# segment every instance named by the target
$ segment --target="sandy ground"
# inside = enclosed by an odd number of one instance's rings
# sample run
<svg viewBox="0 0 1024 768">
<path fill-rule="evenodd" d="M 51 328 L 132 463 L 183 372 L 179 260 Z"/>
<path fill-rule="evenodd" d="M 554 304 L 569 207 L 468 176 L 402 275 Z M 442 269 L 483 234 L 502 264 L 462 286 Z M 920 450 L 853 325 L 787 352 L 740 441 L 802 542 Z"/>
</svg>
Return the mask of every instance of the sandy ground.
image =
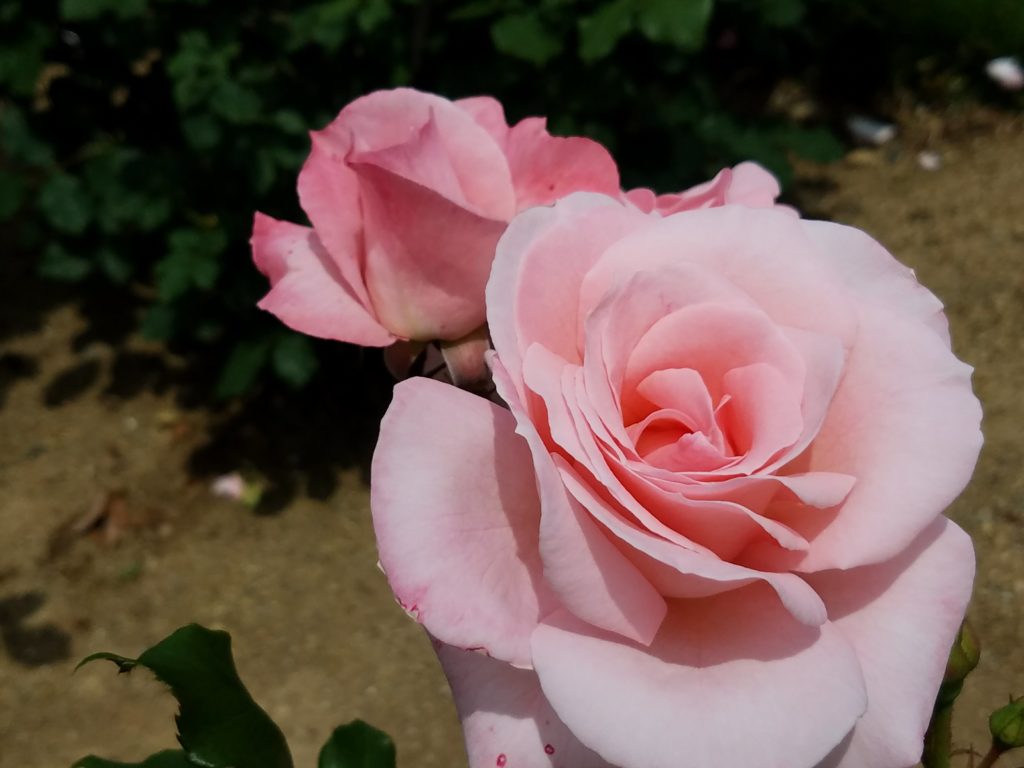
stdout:
<svg viewBox="0 0 1024 768">
<path fill-rule="evenodd" d="M 394 734 L 402 765 L 428 768 L 466 765 L 451 699 L 425 636 L 393 602 L 375 557 L 365 480 L 366 458 L 380 404 L 358 401 L 359 420 L 329 412 L 313 433 L 282 448 L 291 479 L 269 478 L 280 498 L 256 514 L 239 503 L 215 498 L 208 489 L 211 473 L 237 467 L 257 476 L 272 475 L 278 442 L 273 410 L 247 433 L 245 412 L 185 407 L 173 383 L 177 362 L 134 338 L 106 341 L 79 307 L 58 301 L 37 307 L 37 322 L 20 324 L 0 313 L 0 412 L 0 640 L 0 768 L 62 767 L 88 752 L 132 760 L 173 744 L 172 699 L 144 674 L 117 677 L 112 667 L 97 664 L 71 675 L 76 659 L 98 649 L 134 654 L 184 623 L 195 621 L 232 631 L 239 670 L 258 701 L 284 726 L 298 766 L 314 766 L 317 749 L 334 725 L 358 716 Z M 916 116 L 898 146 L 856 154 L 829 168 L 803 168 L 799 203 L 807 212 L 866 228 L 909 265 L 947 303 L 956 351 L 976 367 L 975 384 L 985 407 L 986 444 L 974 482 L 950 512 L 975 538 L 980 566 L 971 615 L 985 646 L 983 661 L 962 700 L 957 738 L 985 747 L 987 710 L 1024 691 L 1024 399 L 1024 129 L 1009 117 L 975 117 L 938 129 L 929 116 Z M 4 302 L 31 300 L 32 281 L 4 280 Z M 939 152 L 943 168 L 930 173 L 914 159 L 921 148 Z M 337 459 L 307 473 L 302 468 L 319 449 Z"/>
</svg>

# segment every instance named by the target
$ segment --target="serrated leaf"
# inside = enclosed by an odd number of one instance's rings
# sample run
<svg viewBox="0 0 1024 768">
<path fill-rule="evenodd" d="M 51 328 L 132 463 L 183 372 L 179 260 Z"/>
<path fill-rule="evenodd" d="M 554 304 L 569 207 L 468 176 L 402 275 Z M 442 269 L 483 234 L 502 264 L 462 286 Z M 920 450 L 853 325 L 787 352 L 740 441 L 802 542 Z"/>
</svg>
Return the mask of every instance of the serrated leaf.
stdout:
<svg viewBox="0 0 1024 768">
<path fill-rule="evenodd" d="M 292 761 L 284 736 L 278 727 L 256 703 L 240 680 L 232 657 L 230 635 L 192 624 L 177 630 L 168 637 L 145 651 L 135 660 L 108 653 L 94 654 L 81 663 L 99 659 L 111 660 L 124 672 L 137 665 L 147 668 L 169 687 L 180 705 L 176 719 L 179 740 L 191 765 L 209 768 L 292 768 Z M 166 762 L 146 763 L 147 768 L 178 768 L 172 752 L 152 756 Z M 95 768 L 104 768 L 100 762 Z"/>
<path fill-rule="evenodd" d="M 38 270 L 42 276 L 61 281 L 70 282 L 75 282 L 84 278 L 92 271 L 93 265 L 90 260 L 71 253 L 62 246 L 56 243 L 50 243 L 44 251 L 39 263 Z"/>
<path fill-rule="evenodd" d="M 335 729 L 319 753 L 318 768 L 396 768 L 396 752 L 394 744 L 388 735 L 360 720 L 356 720 Z"/>
<path fill-rule="evenodd" d="M 504 16 L 492 24 L 491 33 L 493 44 L 501 52 L 528 61 L 541 67 L 562 51 L 562 42 L 545 27 L 536 15 L 527 13 Z"/>
<path fill-rule="evenodd" d="M 88 225 L 93 215 L 92 206 L 83 184 L 79 179 L 68 174 L 60 173 L 50 177 L 40 191 L 38 201 L 39 208 L 50 224 L 58 231 L 71 234 L 81 234 Z"/>
<path fill-rule="evenodd" d="M 653 42 L 667 43 L 685 51 L 696 51 L 702 47 L 714 0 L 642 0 L 638 10 L 637 23 L 642 33 Z"/>
<path fill-rule="evenodd" d="M 319 365 L 313 345 L 306 337 L 294 333 L 280 337 L 273 347 L 272 362 L 275 373 L 286 382 L 296 388 L 301 387 L 309 381 L 317 370 Z"/>
<path fill-rule="evenodd" d="M 615 0 L 604 4 L 595 12 L 579 20 L 579 45 L 578 52 L 581 59 L 586 62 L 592 62 L 603 58 L 612 52 L 620 39 L 632 29 L 633 21 L 633 0 Z"/>
<path fill-rule="evenodd" d="M 129 763 L 109 760 L 92 755 L 85 757 L 74 763 L 73 768 L 197 768 L 194 764 L 190 762 L 186 753 L 181 750 L 165 750 L 155 754 L 138 763 Z"/>
<path fill-rule="evenodd" d="M 216 396 L 220 398 L 238 397 L 249 390 L 266 364 L 270 353 L 270 344 L 265 340 L 246 340 L 236 344 L 223 368 L 215 390 Z"/>
</svg>

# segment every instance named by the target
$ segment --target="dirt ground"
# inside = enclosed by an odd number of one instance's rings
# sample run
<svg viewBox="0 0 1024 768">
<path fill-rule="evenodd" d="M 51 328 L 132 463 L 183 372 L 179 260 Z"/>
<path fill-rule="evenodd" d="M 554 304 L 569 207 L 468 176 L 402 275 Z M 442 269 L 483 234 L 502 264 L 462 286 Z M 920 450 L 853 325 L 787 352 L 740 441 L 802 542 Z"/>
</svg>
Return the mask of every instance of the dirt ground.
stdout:
<svg viewBox="0 0 1024 768">
<path fill-rule="evenodd" d="M 345 394 L 323 414 L 277 399 L 260 411 L 194 407 L 181 397 L 180 363 L 132 336 L 113 342 L 95 330 L 95 311 L 51 293 L 36 306 L 35 321 L 22 324 L 10 309 L 35 301 L 33 291 L 51 291 L 27 277 L 4 275 L 0 332 L 0 652 L 0 768 L 53 768 L 92 752 L 127 761 L 173 744 L 172 701 L 145 673 L 119 677 L 105 664 L 71 673 L 77 659 L 99 649 L 132 655 L 191 620 L 231 631 L 240 672 L 256 698 L 285 729 L 298 766 L 313 766 L 319 746 L 335 725 L 358 716 L 394 734 L 402 765 L 423 768 L 466 765 L 452 702 L 425 636 L 393 602 L 375 558 L 365 479 L 372 431 L 384 402 L 366 394 Z M 1016 118 L 972 112 L 944 117 L 909 113 L 898 141 L 880 150 L 858 150 L 830 168 L 802 167 L 798 203 L 807 213 L 861 226 L 883 242 L 946 302 L 957 353 L 976 367 L 975 384 L 985 408 L 986 445 L 974 481 L 950 512 L 976 540 L 979 568 L 971 614 L 985 652 L 958 711 L 957 740 L 985 749 L 987 711 L 1024 690 L 1024 397 L 1024 128 Z M 212 476 L 235 468 L 270 486 L 256 512 L 239 502 L 216 498 L 209 489 Z M 920 150 L 937 151 L 942 168 L 924 171 L 916 157 Z"/>
</svg>

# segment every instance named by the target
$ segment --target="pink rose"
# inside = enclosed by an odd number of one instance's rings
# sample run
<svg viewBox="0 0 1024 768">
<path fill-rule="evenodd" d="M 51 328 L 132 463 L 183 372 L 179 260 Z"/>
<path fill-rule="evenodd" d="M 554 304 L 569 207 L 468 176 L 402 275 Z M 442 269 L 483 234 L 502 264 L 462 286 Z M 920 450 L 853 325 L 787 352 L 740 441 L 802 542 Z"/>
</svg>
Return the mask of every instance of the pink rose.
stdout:
<svg viewBox="0 0 1024 768">
<path fill-rule="evenodd" d="M 765 768 L 903 768 L 917 761 L 947 654 L 970 595 L 974 564 L 971 541 L 941 514 L 969 480 L 980 446 L 980 408 L 970 386 L 970 368 L 953 357 L 941 304 L 878 244 L 856 229 L 735 205 L 657 217 L 598 195 L 575 195 L 518 216 L 500 241 L 487 292 L 494 381 L 508 409 L 435 380 L 415 379 L 399 384 L 382 429 L 372 469 L 372 508 L 382 564 L 397 598 L 431 633 L 455 694 L 472 768 L 654 768 L 759 766 Z"/>
<path fill-rule="evenodd" d="M 657 195 L 651 189 L 637 188 L 624 193 L 625 199 L 645 213 L 668 215 L 682 211 L 736 204 L 757 208 L 774 207 L 781 188 L 774 176 L 757 164 L 749 161 L 740 164 L 731 169 L 723 169 L 711 180 L 679 193 Z"/>
<path fill-rule="evenodd" d="M 498 238 L 516 212 L 583 190 L 619 195 L 618 171 L 604 147 L 586 138 L 557 138 L 547 134 L 544 118 L 527 118 L 509 128 L 500 104 L 489 96 L 453 101 L 411 89 L 374 92 L 347 105 L 328 127 L 312 134 L 312 150 L 297 180 L 300 201 L 313 226 L 309 228 L 256 214 L 252 242 L 255 265 L 270 279 L 272 288 L 259 304 L 294 329 L 311 335 L 369 346 L 388 346 L 397 339 L 454 340 L 468 334 L 485 322 L 484 289 Z"/>
</svg>

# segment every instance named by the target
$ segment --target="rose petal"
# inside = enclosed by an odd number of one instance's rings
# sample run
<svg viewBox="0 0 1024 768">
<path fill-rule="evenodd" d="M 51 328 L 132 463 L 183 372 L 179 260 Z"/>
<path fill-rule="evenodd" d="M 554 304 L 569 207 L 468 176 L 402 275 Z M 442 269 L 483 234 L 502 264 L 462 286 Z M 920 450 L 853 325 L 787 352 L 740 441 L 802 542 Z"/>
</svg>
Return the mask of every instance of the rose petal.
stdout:
<svg viewBox="0 0 1024 768">
<path fill-rule="evenodd" d="M 489 358 L 498 394 L 508 403 L 517 422 L 516 431 L 526 439 L 532 453 L 541 503 L 540 553 L 544 563 L 544 576 L 565 607 L 585 620 L 605 629 L 644 643 L 654 636 L 666 610 L 664 601 L 632 563 L 608 540 L 604 533 L 569 497 L 550 455 L 524 411 L 509 375 L 499 358 L 492 354 Z"/>
<path fill-rule="evenodd" d="M 948 323 L 944 314 L 942 302 L 916 279 L 913 271 L 897 261 L 884 247 L 864 232 L 854 228 L 830 222 L 816 221 L 803 221 L 803 226 L 808 235 L 817 243 L 825 257 L 822 261 L 840 280 L 849 292 L 862 301 L 895 311 L 903 311 L 923 321 L 945 340 L 949 340 Z"/>
<path fill-rule="evenodd" d="M 675 602 L 652 645 L 643 648 L 601 632 L 560 611 L 545 619 L 533 635 L 534 664 L 543 690 L 553 709 L 579 739 L 609 762 L 624 768 L 677 768 L 681 765 L 720 768 L 755 765 L 770 768 L 814 765 L 844 738 L 866 707 L 864 684 L 856 655 L 841 633 L 829 623 L 815 629 L 794 621 L 764 587 L 753 587 L 706 599 Z"/>
<path fill-rule="evenodd" d="M 364 278 L 374 306 L 383 325 L 406 337 L 423 340 L 438 339 L 453 340 L 467 334 L 482 324 L 485 318 L 483 297 L 495 245 L 505 227 L 504 222 L 480 217 L 449 201 L 435 192 L 372 164 L 356 163 L 361 186 L 365 231 L 366 260 Z"/>
<path fill-rule="evenodd" d="M 388 346 L 396 338 L 377 322 L 355 296 L 355 292 L 326 252 L 312 229 L 278 220 L 257 212 L 251 242 L 255 265 L 271 282 L 271 290 L 259 303 L 259 307 L 274 314 L 289 327 L 306 334 L 367 346 Z"/>
<path fill-rule="evenodd" d="M 498 100 L 488 96 L 461 98 L 453 103 L 472 117 L 474 121 L 488 132 L 502 151 L 504 153 L 507 142 L 509 127 L 506 120 L 503 106 Z"/>
<path fill-rule="evenodd" d="M 905 315 L 863 305 L 860 314 L 860 332 L 825 421 L 810 450 L 808 470 L 841 472 L 857 478 L 856 484 L 836 515 L 817 536 L 798 569 L 809 572 L 829 568 L 849 568 L 888 560 L 906 548 L 962 490 L 971 476 L 982 442 L 980 404 L 970 388 L 971 368 L 955 358 L 935 330 Z M 814 537 L 817 531 L 794 523 L 800 531 Z"/>
<path fill-rule="evenodd" d="M 490 402 L 446 384 L 420 377 L 396 385 L 393 402 L 384 418 L 372 465 L 371 504 L 381 563 L 397 598 L 436 638 L 463 648 L 482 648 L 495 657 L 524 667 L 530 664 L 528 638 L 540 615 L 554 602 L 542 578 L 538 546 L 539 506 L 529 451 L 524 441 L 515 435 L 512 415 Z"/>
<path fill-rule="evenodd" d="M 567 196 L 552 207 L 538 207 L 515 216 L 498 243 L 486 291 L 487 318 L 493 344 L 520 395 L 522 356 L 533 340 L 541 340 L 550 350 L 570 360 L 577 357 L 577 297 L 581 278 L 606 247 L 625 232 L 646 222 L 646 217 L 627 209 L 612 198 L 588 193 L 578 193 Z M 587 216 L 588 227 L 576 226 L 576 216 Z M 565 250 L 564 243 L 572 243 L 572 248 Z"/>
<path fill-rule="evenodd" d="M 547 132 L 545 118 L 532 117 L 521 120 L 508 133 L 506 152 L 519 210 L 556 201 L 572 192 L 589 191 L 616 197 L 620 194 L 618 168 L 606 148 L 593 140 L 581 137 L 554 137 Z"/>
<path fill-rule="evenodd" d="M 451 687 L 463 730 L 470 768 L 613 768 L 596 754 L 582 745 L 558 718 L 543 695 L 536 674 L 529 670 L 518 669 L 479 654 L 437 644 L 435 648 Z"/>
<path fill-rule="evenodd" d="M 883 564 L 845 571 L 831 571 L 812 575 L 809 580 L 826 601 L 831 620 L 853 646 L 864 672 L 868 698 L 868 710 L 855 727 L 851 741 L 836 765 L 842 768 L 904 768 L 917 763 L 936 695 L 943 676 L 947 653 L 962 619 L 970 597 L 974 571 L 974 554 L 970 538 L 952 522 L 940 517 L 905 552 Z"/>
</svg>

